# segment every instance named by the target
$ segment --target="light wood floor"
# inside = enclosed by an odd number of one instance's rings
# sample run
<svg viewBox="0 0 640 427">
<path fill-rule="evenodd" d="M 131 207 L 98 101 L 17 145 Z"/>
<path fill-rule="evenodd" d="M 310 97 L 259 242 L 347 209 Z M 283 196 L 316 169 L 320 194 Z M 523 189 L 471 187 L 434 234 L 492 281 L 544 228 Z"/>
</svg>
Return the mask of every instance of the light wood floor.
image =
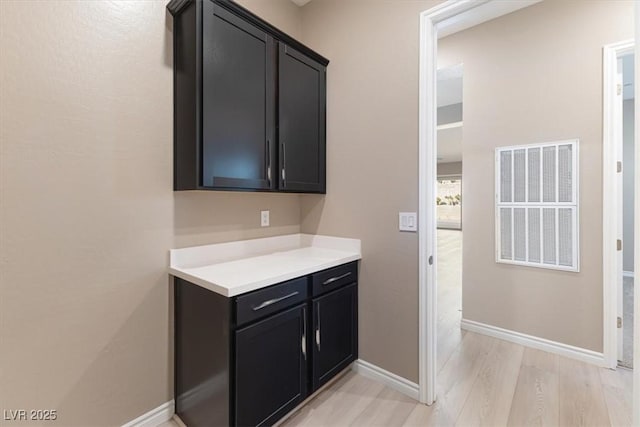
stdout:
<svg viewBox="0 0 640 427">
<path fill-rule="evenodd" d="M 560 426 L 631 426 L 632 372 L 621 369 L 615 371 L 604 369 L 555 355 L 469 332 L 462 332 L 459 328 L 461 303 L 460 278 L 461 232 L 440 230 L 438 234 L 439 242 L 439 306 L 438 401 L 432 406 L 423 405 L 379 383 L 352 372 L 346 374 L 286 420 L 284 426 L 493 426 L 514 426 L 537 425 Z M 172 427 L 176 424 L 168 423 L 164 427 Z"/>
</svg>

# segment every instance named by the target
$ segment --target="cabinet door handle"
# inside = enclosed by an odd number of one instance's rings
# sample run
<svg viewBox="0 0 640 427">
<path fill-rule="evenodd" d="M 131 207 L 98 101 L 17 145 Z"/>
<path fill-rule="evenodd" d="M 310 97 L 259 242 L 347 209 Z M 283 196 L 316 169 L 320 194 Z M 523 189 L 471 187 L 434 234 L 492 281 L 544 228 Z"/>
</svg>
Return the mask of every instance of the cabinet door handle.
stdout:
<svg viewBox="0 0 640 427">
<path fill-rule="evenodd" d="M 269 187 L 271 187 L 271 156 L 270 141 L 268 138 L 266 148 L 267 152 L 266 153 L 266 157 L 265 162 L 266 160 L 267 178 Z"/>
<path fill-rule="evenodd" d="M 282 142 L 282 152 L 283 166 L 282 164 L 281 174 L 283 187 L 286 186 L 286 157 L 285 144 L 286 143 Z"/>
<path fill-rule="evenodd" d="M 347 277 L 351 275 L 351 271 L 346 273 L 339 276 L 333 277 L 324 281 L 322 284 L 324 286 L 328 285 L 334 282 L 342 279 Z"/>
<path fill-rule="evenodd" d="M 305 360 L 307 359 L 306 346 L 307 326 L 307 314 L 306 307 L 303 307 L 303 327 L 302 340 L 301 347 L 303 356 Z"/>
<path fill-rule="evenodd" d="M 319 301 L 316 305 L 317 311 L 316 309 L 317 317 L 317 325 L 315 333 L 315 339 L 318 352 L 319 351 L 321 351 L 321 324 L 320 309 L 320 305 Z"/>
<path fill-rule="evenodd" d="M 260 305 L 252 307 L 253 311 L 258 311 L 267 307 L 273 304 L 280 302 L 284 300 L 295 296 L 299 294 L 299 291 L 296 291 L 281 297 L 277 298 L 276 298 L 262 302 Z"/>
</svg>

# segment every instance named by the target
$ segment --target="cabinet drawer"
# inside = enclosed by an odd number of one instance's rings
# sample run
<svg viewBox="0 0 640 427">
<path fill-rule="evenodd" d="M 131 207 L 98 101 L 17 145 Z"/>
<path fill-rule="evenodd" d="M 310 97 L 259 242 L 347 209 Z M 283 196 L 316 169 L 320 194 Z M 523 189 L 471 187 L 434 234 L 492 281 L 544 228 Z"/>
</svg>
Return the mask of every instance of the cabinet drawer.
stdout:
<svg viewBox="0 0 640 427">
<path fill-rule="evenodd" d="M 348 264 L 343 265 L 319 272 L 312 275 L 313 291 L 313 297 L 340 287 L 350 283 L 357 282 L 357 262 L 353 262 Z"/>
<path fill-rule="evenodd" d="M 303 301 L 307 299 L 307 277 L 296 279 L 243 295 L 236 298 L 236 323 L 238 326 L 260 318 Z"/>
</svg>

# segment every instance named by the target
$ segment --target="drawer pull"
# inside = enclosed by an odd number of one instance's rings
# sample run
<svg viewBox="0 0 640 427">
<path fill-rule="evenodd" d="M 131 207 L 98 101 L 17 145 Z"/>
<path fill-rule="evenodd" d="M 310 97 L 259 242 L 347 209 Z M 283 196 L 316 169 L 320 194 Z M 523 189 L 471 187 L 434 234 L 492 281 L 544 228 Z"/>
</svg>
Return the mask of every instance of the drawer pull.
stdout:
<svg viewBox="0 0 640 427">
<path fill-rule="evenodd" d="M 260 305 L 252 307 L 253 311 L 258 311 L 267 307 L 274 304 L 295 296 L 299 294 L 299 291 L 296 291 L 281 297 L 277 298 L 276 298 L 262 302 Z"/>
<path fill-rule="evenodd" d="M 334 282 L 342 279 L 347 277 L 351 275 L 351 271 L 346 273 L 339 276 L 330 278 L 324 281 L 322 284 L 324 286 L 328 285 Z"/>
<path fill-rule="evenodd" d="M 316 305 L 317 311 L 316 309 L 317 317 L 317 327 L 315 333 L 315 339 L 318 352 L 322 351 L 321 350 L 321 327 L 320 306 L 320 302 L 317 302 Z"/>
<path fill-rule="evenodd" d="M 307 360 L 306 347 L 307 326 L 307 312 L 305 307 L 303 307 L 303 330 L 301 346 L 303 357 L 304 355 L 304 360 Z"/>
</svg>

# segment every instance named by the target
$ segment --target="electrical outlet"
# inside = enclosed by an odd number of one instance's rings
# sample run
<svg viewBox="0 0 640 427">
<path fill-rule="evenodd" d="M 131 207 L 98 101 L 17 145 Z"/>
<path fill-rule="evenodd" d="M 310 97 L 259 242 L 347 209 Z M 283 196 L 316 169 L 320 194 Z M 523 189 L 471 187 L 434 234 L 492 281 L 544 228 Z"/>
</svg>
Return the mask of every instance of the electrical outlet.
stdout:
<svg viewBox="0 0 640 427">
<path fill-rule="evenodd" d="M 261 211 L 261 225 L 262 227 L 266 227 L 269 226 L 270 222 L 270 219 L 269 214 L 270 216 L 270 211 L 266 210 L 267 211 Z"/>
</svg>

